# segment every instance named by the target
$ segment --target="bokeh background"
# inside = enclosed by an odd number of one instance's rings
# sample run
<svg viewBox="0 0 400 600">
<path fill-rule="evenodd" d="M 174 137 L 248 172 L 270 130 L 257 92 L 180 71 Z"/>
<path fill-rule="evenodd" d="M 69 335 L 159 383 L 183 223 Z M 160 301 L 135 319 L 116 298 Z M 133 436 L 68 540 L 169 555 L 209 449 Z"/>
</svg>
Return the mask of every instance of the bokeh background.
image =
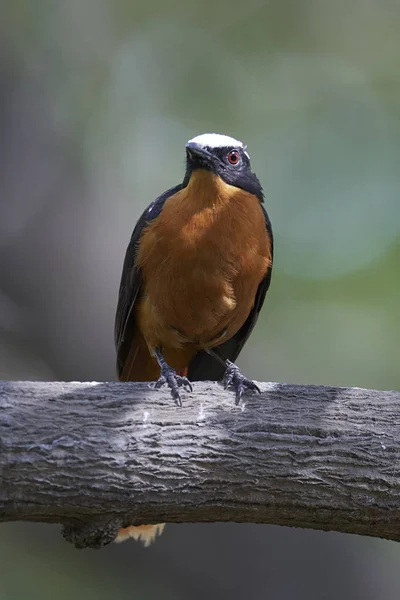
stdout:
<svg viewBox="0 0 400 600">
<path fill-rule="evenodd" d="M 114 380 L 113 319 L 124 251 L 138 215 L 154 197 L 183 178 L 185 141 L 206 130 L 227 133 L 245 141 L 266 192 L 266 203 L 276 234 L 276 260 L 272 284 L 259 324 L 239 361 L 248 375 L 261 380 L 399 389 L 400 277 L 400 0 L 226 0 L 194 2 L 151 0 L 16 0 L 2 3 L 0 26 L 0 379 Z M 6 524 L 0 525 L 0 599 L 171 599 L 388 600 L 400 598 L 400 545 L 353 536 L 253 525 L 170 525 L 154 546 L 147 550 L 132 542 L 98 551 L 77 551 L 62 540 L 57 526 Z"/>
</svg>

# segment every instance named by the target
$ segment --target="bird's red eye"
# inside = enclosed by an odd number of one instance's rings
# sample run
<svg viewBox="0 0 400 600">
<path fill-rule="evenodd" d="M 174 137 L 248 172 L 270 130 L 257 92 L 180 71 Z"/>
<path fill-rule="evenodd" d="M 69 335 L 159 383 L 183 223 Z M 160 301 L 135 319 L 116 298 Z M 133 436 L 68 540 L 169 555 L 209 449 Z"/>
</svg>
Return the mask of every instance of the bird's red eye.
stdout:
<svg viewBox="0 0 400 600">
<path fill-rule="evenodd" d="M 228 153 L 227 158 L 230 164 L 234 165 L 238 164 L 240 159 L 240 155 L 238 151 L 234 150 L 233 150 Z"/>
</svg>

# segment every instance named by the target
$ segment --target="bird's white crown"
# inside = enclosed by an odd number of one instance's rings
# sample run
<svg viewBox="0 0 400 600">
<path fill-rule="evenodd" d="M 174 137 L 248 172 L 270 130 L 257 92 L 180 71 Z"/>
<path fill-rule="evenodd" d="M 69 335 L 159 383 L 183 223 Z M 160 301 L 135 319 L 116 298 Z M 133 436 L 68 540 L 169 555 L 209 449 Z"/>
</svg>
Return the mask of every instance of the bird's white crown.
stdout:
<svg viewBox="0 0 400 600">
<path fill-rule="evenodd" d="M 244 144 L 240 141 L 228 136 L 220 134 L 214 133 L 207 133 L 196 136 L 187 142 L 189 143 L 195 143 L 205 147 L 213 148 L 224 147 L 239 147 L 244 148 Z"/>
</svg>

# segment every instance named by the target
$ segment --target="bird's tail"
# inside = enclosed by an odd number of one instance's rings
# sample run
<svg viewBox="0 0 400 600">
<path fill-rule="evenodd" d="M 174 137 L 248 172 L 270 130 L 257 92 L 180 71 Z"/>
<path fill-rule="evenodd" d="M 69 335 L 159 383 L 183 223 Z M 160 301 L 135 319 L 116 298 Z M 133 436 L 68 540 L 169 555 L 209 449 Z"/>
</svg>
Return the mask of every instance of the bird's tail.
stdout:
<svg viewBox="0 0 400 600">
<path fill-rule="evenodd" d="M 119 377 L 119 381 L 148 381 L 157 380 L 159 373 L 159 367 L 152 358 L 150 354 L 145 340 L 139 331 L 137 331 L 123 369 Z M 120 529 L 116 538 L 115 542 L 119 543 L 131 538 L 142 542 L 147 547 L 164 531 L 165 524 L 148 525 L 132 526 Z"/>
<path fill-rule="evenodd" d="M 143 542 L 144 546 L 147 547 L 155 540 L 157 536 L 162 534 L 165 524 L 158 524 L 154 525 L 150 525 L 132 526 L 120 529 L 117 536 L 115 540 L 116 544 L 122 542 L 130 538 Z"/>
</svg>

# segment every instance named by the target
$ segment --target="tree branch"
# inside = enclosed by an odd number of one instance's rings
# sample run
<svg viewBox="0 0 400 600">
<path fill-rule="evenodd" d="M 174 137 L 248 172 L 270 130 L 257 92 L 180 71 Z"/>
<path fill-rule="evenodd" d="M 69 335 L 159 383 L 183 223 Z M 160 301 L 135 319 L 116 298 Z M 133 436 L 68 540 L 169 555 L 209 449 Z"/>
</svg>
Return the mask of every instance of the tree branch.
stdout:
<svg viewBox="0 0 400 600">
<path fill-rule="evenodd" d="M 24 520 L 63 524 L 65 537 L 80 547 L 98 547 L 113 540 L 119 527 L 132 524 L 166 522 L 204 522 L 227 521 L 265 523 L 346 532 L 400 540 L 400 393 L 359 389 L 275 384 L 261 384 L 262 394 L 248 397 L 244 408 L 234 406 L 234 395 L 213 383 L 196 383 L 193 394 L 183 393 L 183 408 L 176 407 L 167 391 L 151 390 L 146 383 L 54 383 L 0 382 L 0 521 Z"/>
</svg>

